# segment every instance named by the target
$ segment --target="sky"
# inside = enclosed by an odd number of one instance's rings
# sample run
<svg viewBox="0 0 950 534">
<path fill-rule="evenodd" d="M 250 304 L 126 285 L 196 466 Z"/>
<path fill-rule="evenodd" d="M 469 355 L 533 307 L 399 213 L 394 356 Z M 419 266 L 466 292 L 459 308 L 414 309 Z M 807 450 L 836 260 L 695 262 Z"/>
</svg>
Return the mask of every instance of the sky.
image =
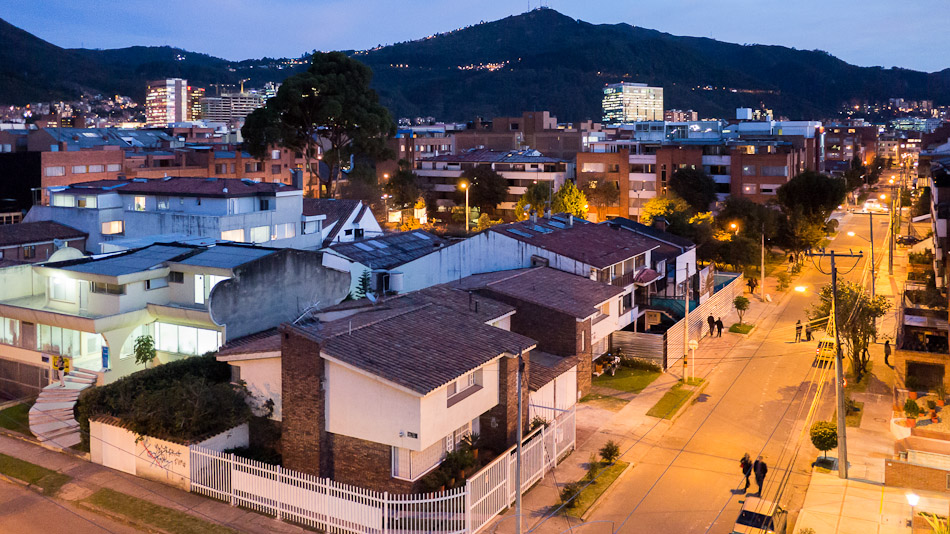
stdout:
<svg viewBox="0 0 950 534">
<path fill-rule="evenodd" d="M 310 50 L 359 49 L 404 41 L 525 12 L 540 5 L 538 0 L 252 0 L 121 0 L 0 0 L 0 18 L 61 47 L 114 48 L 136 45 L 168 45 L 232 60 L 267 57 L 297 57 Z M 574 18 L 593 23 L 626 23 L 679 35 L 708 37 L 729 42 L 782 45 L 802 49 L 822 49 L 848 62 L 863 66 L 894 66 L 930 72 L 950 67 L 950 1 L 938 0 L 544 0 L 544 5 Z"/>
</svg>

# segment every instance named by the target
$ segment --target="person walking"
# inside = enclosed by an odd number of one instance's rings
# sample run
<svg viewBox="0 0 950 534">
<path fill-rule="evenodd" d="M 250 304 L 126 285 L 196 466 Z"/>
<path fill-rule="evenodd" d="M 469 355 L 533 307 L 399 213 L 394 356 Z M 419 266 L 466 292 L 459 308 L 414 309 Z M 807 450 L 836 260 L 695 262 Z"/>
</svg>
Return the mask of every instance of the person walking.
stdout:
<svg viewBox="0 0 950 534">
<path fill-rule="evenodd" d="M 751 277 L 747 279 L 747 283 L 750 293 L 754 294 L 756 288 L 758 284 L 757 280 L 753 277 Z"/>
<path fill-rule="evenodd" d="M 812 326 L 810 321 L 808 321 L 805 325 L 805 337 L 808 342 L 812 341 Z"/>
<path fill-rule="evenodd" d="M 745 453 L 740 462 L 740 467 L 743 474 L 745 478 L 745 485 L 743 491 L 746 493 L 750 486 L 750 475 L 752 474 L 753 464 L 748 453 Z"/>
<path fill-rule="evenodd" d="M 722 336 L 722 332 L 724 325 L 720 317 L 716 320 L 715 324 L 717 332 L 717 337 L 721 337 Z"/>
<path fill-rule="evenodd" d="M 758 456 L 757 460 L 753 463 L 753 471 L 758 490 L 756 494 L 761 497 L 764 482 L 768 469 L 767 465 L 764 461 L 762 456 Z"/>
<path fill-rule="evenodd" d="M 711 313 L 707 318 L 707 323 L 709 327 L 709 333 L 710 337 L 712 337 L 716 334 L 714 333 L 715 327 L 715 319 Z"/>
<path fill-rule="evenodd" d="M 891 367 L 889 363 L 889 357 L 891 353 L 890 341 L 886 340 L 884 344 L 884 348 L 885 364 L 886 366 Z"/>
<path fill-rule="evenodd" d="M 59 382 L 61 388 L 65 388 L 65 364 L 63 356 L 59 356 L 56 361 L 56 366 Z"/>
<path fill-rule="evenodd" d="M 795 341 L 796 343 L 801 341 L 802 329 L 802 325 L 800 320 L 799 319 L 796 323 L 795 330 Z"/>
</svg>

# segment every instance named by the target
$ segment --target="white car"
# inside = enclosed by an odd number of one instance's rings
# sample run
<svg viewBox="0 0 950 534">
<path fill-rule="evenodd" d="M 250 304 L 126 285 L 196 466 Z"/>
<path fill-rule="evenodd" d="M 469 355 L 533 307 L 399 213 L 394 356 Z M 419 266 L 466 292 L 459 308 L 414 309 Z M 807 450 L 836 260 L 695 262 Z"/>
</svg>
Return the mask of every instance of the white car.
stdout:
<svg viewBox="0 0 950 534">
<path fill-rule="evenodd" d="M 869 212 L 887 212 L 888 210 L 887 205 L 883 204 L 877 199 L 872 199 L 867 200 L 864 204 L 864 211 Z"/>
<path fill-rule="evenodd" d="M 734 527 L 733 534 L 785 534 L 787 526 L 787 512 L 773 502 L 755 497 L 746 497 Z"/>
</svg>

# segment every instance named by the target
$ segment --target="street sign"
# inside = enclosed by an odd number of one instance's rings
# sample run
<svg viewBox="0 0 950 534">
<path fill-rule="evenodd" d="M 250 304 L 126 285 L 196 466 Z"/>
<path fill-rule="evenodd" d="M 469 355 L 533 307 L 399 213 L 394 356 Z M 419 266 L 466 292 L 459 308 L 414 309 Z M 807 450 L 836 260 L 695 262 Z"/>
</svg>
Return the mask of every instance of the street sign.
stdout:
<svg viewBox="0 0 950 534">
<path fill-rule="evenodd" d="M 109 347 L 103 344 L 101 348 L 102 364 L 102 369 L 109 369 Z"/>
<path fill-rule="evenodd" d="M 698 349 L 698 341 L 694 339 L 689 341 L 688 345 L 689 349 L 694 350 Z"/>
</svg>

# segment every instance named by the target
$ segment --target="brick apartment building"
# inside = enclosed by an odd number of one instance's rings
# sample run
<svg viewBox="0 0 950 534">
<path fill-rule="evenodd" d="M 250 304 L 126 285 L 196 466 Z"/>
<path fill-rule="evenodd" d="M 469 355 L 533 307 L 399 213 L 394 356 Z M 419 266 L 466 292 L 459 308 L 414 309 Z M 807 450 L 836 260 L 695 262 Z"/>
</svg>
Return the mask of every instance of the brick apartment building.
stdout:
<svg viewBox="0 0 950 534">
<path fill-rule="evenodd" d="M 542 153 L 549 157 L 568 160 L 573 158 L 575 154 L 583 150 L 585 133 L 598 126 L 588 121 L 576 125 L 570 124 L 566 125 L 558 124 L 557 119 L 547 111 L 523 112 L 522 117 L 496 117 L 489 121 L 475 120 L 471 127 L 455 133 L 456 148 L 460 151 L 478 148 L 485 148 L 498 151 L 522 150 L 529 147 Z"/>
</svg>

